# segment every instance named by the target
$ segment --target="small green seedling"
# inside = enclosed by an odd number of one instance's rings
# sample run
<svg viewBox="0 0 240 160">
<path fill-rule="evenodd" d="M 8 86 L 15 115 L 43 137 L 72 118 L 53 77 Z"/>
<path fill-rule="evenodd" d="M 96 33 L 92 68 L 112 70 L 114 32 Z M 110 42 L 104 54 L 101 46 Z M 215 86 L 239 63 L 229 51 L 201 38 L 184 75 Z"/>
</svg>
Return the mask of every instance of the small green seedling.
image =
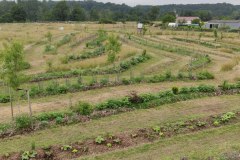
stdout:
<svg viewBox="0 0 240 160">
<path fill-rule="evenodd" d="M 105 142 L 105 140 L 102 136 L 98 136 L 95 140 L 96 143 L 99 144 L 103 144 L 101 143 Z"/>
<path fill-rule="evenodd" d="M 77 153 L 79 151 L 77 149 L 73 149 L 72 152 L 73 153 Z"/>
<path fill-rule="evenodd" d="M 63 145 L 61 148 L 61 150 L 66 151 L 73 149 L 72 148 L 72 146 L 68 145 Z"/>
<path fill-rule="evenodd" d="M 37 152 L 35 151 L 26 151 L 21 155 L 21 159 L 24 160 L 30 160 L 31 158 L 35 158 L 37 154 Z"/>
<path fill-rule="evenodd" d="M 121 143 L 121 139 L 117 138 L 118 139 L 114 139 L 113 142 L 117 144 L 120 144 Z"/>
<path fill-rule="evenodd" d="M 159 133 L 160 131 L 160 127 L 158 126 L 156 126 L 152 128 L 154 132 Z"/>
<path fill-rule="evenodd" d="M 112 144 L 111 143 L 107 143 L 107 147 L 110 148 L 112 147 Z"/>
</svg>

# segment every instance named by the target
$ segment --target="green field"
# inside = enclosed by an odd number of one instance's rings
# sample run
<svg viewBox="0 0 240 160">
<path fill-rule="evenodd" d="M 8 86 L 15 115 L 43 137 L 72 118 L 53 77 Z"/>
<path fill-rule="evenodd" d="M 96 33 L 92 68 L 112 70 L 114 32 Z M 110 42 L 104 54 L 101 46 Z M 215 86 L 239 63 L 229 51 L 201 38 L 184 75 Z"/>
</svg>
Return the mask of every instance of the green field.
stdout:
<svg viewBox="0 0 240 160">
<path fill-rule="evenodd" d="M 238 33 L 230 32 L 223 32 L 224 38 L 215 40 L 213 31 L 200 32 L 192 30 L 188 31 L 165 29 L 148 25 L 146 35 L 138 35 L 135 22 L 128 22 L 124 24 L 66 23 L 36 23 L 0 24 L 0 50 L 4 50 L 5 44 L 11 45 L 12 41 L 20 42 L 24 49 L 24 61 L 29 63 L 29 67 L 21 71 L 29 79 L 19 87 L 30 90 L 31 105 L 33 113 L 33 118 L 26 115 L 29 111 L 27 98 L 24 92 L 12 90 L 14 118 L 12 121 L 9 97 L 9 86 L 3 83 L 0 84 L 0 159 L 21 159 L 22 154 L 32 150 L 36 150 L 35 159 L 142 159 L 171 160 L 185 159 L 238 160 L 240 152 L 240 124 L 238 117 L 240 110 L 240 41 Z M 139 130 L 150 129 L 157 126 L 161 130 L 155 139 L 151 141 L 152 132 L 148 134 L 148 138 L 144 137 L 134 140 L 134 138 L 126 139 Z M 212 117 L 214 121 L 208 121 L 209 125 L 202 128 L 196 124 L 194 131 L 186 132 L 192 126 L 175 128 L 169 124 L 191 123 L 195 120 L 199 122 Z M 116 58 L 112 61 L 108 60 L 112 52 L 109 48 L 112 36 L 120 45 L 120 50 L 114 53 Z M 162 126 L 167 126 L 175 131 L 171 136 L 165 136 L 167 130 L 162 130 Z M 233 117 L 223 117 L 228 113 L 234 113 Z M 47 37 L 48 33 L 52 35 L 51 41 Z M 96 138 L 103 139 L 98 143 Z M 203 35 L 199 41 L 199 34 Z M 128 144 L 128 140 L 135 143 Z M 110 133 L 114 138 L 109 138 Z"/>
</svg>

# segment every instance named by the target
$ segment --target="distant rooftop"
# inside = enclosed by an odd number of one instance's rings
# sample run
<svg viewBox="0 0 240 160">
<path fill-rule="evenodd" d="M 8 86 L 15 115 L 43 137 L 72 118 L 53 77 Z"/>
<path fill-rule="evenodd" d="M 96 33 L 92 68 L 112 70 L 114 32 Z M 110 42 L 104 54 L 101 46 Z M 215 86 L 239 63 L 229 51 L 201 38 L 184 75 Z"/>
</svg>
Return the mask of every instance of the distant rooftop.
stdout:
<svg viewBox="0 0 240 160">
<path fill-rule="evenodd" d="M 198 17 L 177 17 L 177 21 L 180 20 L 193 21 L 191 20 L 197 19 L 201 19 Z"/>
<path fill-rule="evenodd" d="M 210 20 L 212 21 L 208 21 L 208 23 L 240 23 L 240 20 Z"/>
</svg>

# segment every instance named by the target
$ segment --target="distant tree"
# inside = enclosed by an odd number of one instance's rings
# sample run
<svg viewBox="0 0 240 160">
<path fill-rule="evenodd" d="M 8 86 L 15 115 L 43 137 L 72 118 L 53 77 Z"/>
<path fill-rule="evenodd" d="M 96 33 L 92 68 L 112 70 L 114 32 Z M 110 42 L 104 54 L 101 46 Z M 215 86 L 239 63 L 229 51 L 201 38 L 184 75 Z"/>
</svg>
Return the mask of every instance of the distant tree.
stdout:
<svg viewBox="0 0 240 160">
<path fill-rule="evenodd" d="M 85 21 L 86 19 L 86 15 L 85 10 L 78 5 L 76 5 L 71 12 L 70 16 L 70 20 L 75 21 Z"/>
<path fill-rule="evenodd" d="M 90 10 L 90 20 L 95 21 L 99 20 L 99 11 L 97 9 L 93 8 Z"/>
<path fill-rule="evenodd" d="M 53 13 L 52 13 L 55 19 L 55 20 L 60 21 L 64 21 L 68 20 L 69 12 L 69 8 L 65 0 L 63 1 L 61 1 L 56 4 L 56 6 L 54 6 L 53 11 Z"/>
<path fill-rule="evenodd" d="M 152 7 L 149 12 L 148 14 L 149 20 L 153 21 L 157 20 L 158 17 L 160 12 L 160 8 L 156 6 L 154 7 Z"/>
<path fill-rule="evenodd" d="M 200 25 L 201 21 L 200 19 L 194 19 L 193 21 L 192 19 L 192 24 L 196 24 Z"/>
<path fill-rule="evenodd" d="M 197 14 L 200 18 L 202 21 L 208 21 L 212 19 L 212 15 L 211 12 L 202 10 L 200 11 L 198 11 Z"/>
<path fill-rule="evenodd" d="M 2 14 L 4 15 L 0 16 L 0 23 L 6 23 L 7 22 L 8 23 L 13 22 L 13 19 L 11 14 L 9 13 L 5 13 L 7 14 Z"/>
<path fill-rule="evenodd" d="M 171 14 L 165 14 L 162 18 L 162 22 L 165 23 L 175 22 L 176 20 L 176 16 L 175 16 Z"/>
<path fill-rule="evenodd" d="M 11 14 L 13 21 L 18 22 L 25 22 L 26 20 L 26 13 L 23 7 L 17 4 L 13 6 L 11 10 Z"/>
</svg>

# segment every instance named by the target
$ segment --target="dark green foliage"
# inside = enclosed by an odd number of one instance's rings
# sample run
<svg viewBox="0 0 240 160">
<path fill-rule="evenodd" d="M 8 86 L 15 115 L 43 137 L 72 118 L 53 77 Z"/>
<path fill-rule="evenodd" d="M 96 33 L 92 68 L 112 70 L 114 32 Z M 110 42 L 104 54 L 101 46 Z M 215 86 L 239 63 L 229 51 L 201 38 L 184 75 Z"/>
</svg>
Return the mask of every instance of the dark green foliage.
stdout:
<svg viewBox="0 0 240 160">
<path fill-rule="evenodd" d="M 45 112 L 43 113 L 42 113 L 37 116 L 36 115 L 36 120 L 41 121 L 51 121 L 59 117 L 64 118 L 66 114 L 67 115 L 71 115 L 71 112 Z"/>
<path fill-rule="evenodd" d="M 205 71 L 197 73 L 196 77 L 197 75 L 197 79 L 201 80 L 210 79 L 214 79 L 214 75 L 208 72 L 208 71 Z"/>
<path fill-rule="evenodd" d="M 178 87 L 174 87 L 173 86 L 172 91 L 175 95 L 177 95 L 179 91 Z"/>
<path fill-rule="evenodd" d="M 10 102 L 10 96 L 4 95 L 0 95 L 0 103 L 6 103 Z"/>
<path fill-rule="evenodd" d="M 16 128 L 20 130 L 25 129 L 31 128 L 32 122 L 33 124 L 33 119 L 27 114 L 23 114 L 18 116 L 15 118 L 15 120 Z"/>
<path fill-rule="evenodd" d="M 84 102 L 80 102 L 76 105 L 71 107 L 71 109 L 72 111 L 77 113 L 81 115 L 90 115 L 92 113 L 93 109 L 93 107 L 88 103 Z"/>
</svg>

